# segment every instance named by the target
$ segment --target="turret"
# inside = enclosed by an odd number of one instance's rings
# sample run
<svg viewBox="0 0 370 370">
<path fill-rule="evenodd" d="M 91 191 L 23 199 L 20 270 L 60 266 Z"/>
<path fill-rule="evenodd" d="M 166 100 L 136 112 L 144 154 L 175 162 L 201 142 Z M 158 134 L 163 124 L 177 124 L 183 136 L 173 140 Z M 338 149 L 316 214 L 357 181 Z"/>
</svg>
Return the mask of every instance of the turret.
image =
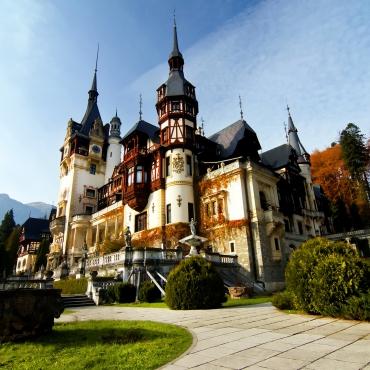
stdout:
<svg viewBox="0 0 370 370">
<path fill-rule="evenodd" d="M 122 147 L 120 142 L 121 140 L 121 133 L 120 129 L 121 125 L 121 121 L 117 114 L 117 109 L 115 116 L 111 119 L 110 124 L 110 134 L 108 140 L 107 157 L 106 162 L 105 183 L 107 183 L 112 176 L 114 169 L 121 161 L 121 149 Z"/>
</svg>

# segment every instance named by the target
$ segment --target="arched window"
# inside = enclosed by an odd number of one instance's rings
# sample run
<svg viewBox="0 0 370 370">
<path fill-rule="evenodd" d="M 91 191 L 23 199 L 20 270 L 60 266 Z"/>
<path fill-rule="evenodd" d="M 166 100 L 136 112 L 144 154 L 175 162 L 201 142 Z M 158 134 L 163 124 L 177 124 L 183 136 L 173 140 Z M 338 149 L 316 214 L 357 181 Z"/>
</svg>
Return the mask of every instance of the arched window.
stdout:
<svg viewBox="0 0 370 370">
<path fill-rule="evenodd" d="M 269 205 L 267 201 L 265 193 L 262 191 L 259 192 L 259 193 L 261 208 L 265 211 L 269 209 Z"/>
</svg>

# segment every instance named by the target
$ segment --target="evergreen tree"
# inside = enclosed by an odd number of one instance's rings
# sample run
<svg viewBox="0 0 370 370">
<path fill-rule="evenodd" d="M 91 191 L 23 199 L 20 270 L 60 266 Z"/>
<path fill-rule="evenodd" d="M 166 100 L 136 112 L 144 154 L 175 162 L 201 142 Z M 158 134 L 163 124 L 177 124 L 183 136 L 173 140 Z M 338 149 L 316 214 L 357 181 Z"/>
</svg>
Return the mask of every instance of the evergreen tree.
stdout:
<svg viewBox="0 0 370 370">
<path fill-rule="evenodd" d="M 47 239 L 43 239 L 41 242 L 37 251 L 36 260 L 34 268 L 34 272 L 36 272 L 40 270 L 41 266 L 42 266 L 46 267 L 47 261 L 47 257 L 46 257 L 49 252 L 50 241 Z"/>
<path fill-rule="evenodd" d="M 5 213 L 3 220 L 0 225 L 0 277 L 4 276 L 3 275 L 4 270 L 9 270 L 7 269 L 8 261 L 8 255 L 6 249 L 6 242 L 16 225 L 14 219 L 13 211 L 12 209 Z"/>
<path fill-rule="evenodd" d="M 17 259 L 17 255 L 19 247 L 19 239 L 21 232 L 21 227 L 15 227 L 12 231 L 9 236 L 5 242 L 5 246 L 6 260 L 5 258 L 6 267 L 5 265 L 6 274 L 9 275 L 11 274 L 16 263 Z"/>
<path fill-rule="evenodd" d="M 336 232 L 341 232 L 349 230 L 351 225 L 349 225 L 348 221 L 349 219 L 346 208 L 345 204 L 342 199 L 338 199 L 338 200 L 332 203 L 331 210 L 333 222 L 333 225 Z"/>
<path fill-rule="evenodd" d="M 353 179 L 354 179 L 359 183 L 360 187 L 364 189 L 367 194 L 367 200 L 370 200 L 370 191 L 367 176 L 367 170 L 369 165 L 370 159 L 368 148 L 366 147 L 364 134 L 363 136 L 360 131 L 359 127 L 352 123 L 349 123 L 345 129 L 340 133 L 340 143 L 342 147 L 343 159 Z"/>
</svg>

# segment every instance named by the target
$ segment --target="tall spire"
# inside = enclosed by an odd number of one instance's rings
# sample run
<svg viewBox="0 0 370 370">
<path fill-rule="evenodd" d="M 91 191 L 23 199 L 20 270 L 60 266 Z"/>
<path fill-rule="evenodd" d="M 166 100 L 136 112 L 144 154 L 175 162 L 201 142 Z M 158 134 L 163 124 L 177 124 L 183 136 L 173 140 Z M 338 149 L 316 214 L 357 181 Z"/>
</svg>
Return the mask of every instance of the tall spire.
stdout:
<svg viewBox="0 0 370 370">
<path fill-rule="evenodd" d="M 288 118 L 288 143 L 296 152 L 298 156 L 298 162 L 301 163 L 305 162 L 309 162 L 309 155 L 305 149 L 300 141 L 298 134 L 298 131 L 294 124 L 290 113 L 290 109 L 288 105 L 287 104 Z"/>
<path fill-rule="evenodd" d="M 97 50 L 95 67 L 93 80 L 91 88 L 89 92 L 89 96 L 91 100 L 92 100 L 96 99 L 99 94 L 98 95 L 97 86 L 97 69 L 99 53 L 99 43 L 97 49 Z"/>
<path fill-rule="evenodd" d="M 179 49 L 178 43 L 177 28 L 175 14 L 174 12 L 173 36 L 173 47 L 171 53 L 170 53 L 168 62 L 171 70 L 175 69 L 182 70 L 182 67 L 184 63 L 183 57 Z"/>
</svg>

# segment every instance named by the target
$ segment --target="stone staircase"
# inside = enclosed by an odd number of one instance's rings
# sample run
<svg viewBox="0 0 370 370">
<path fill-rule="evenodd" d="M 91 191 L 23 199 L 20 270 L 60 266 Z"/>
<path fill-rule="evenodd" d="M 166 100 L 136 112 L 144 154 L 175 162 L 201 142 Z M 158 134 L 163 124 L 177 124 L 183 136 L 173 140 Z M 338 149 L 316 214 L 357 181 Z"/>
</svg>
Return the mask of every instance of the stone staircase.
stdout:
<svg viewBox="0 0 370 370">
<path fill-rule="evenodd" d="M 65 308 L 80 307 L 91 306 L 95 306 L 95 304 L 93 300 L 87 296 L 82 294 L 77 294 L 79 295 L 62 295 L 62 299 L 64 307 Z"/>
</svg>

